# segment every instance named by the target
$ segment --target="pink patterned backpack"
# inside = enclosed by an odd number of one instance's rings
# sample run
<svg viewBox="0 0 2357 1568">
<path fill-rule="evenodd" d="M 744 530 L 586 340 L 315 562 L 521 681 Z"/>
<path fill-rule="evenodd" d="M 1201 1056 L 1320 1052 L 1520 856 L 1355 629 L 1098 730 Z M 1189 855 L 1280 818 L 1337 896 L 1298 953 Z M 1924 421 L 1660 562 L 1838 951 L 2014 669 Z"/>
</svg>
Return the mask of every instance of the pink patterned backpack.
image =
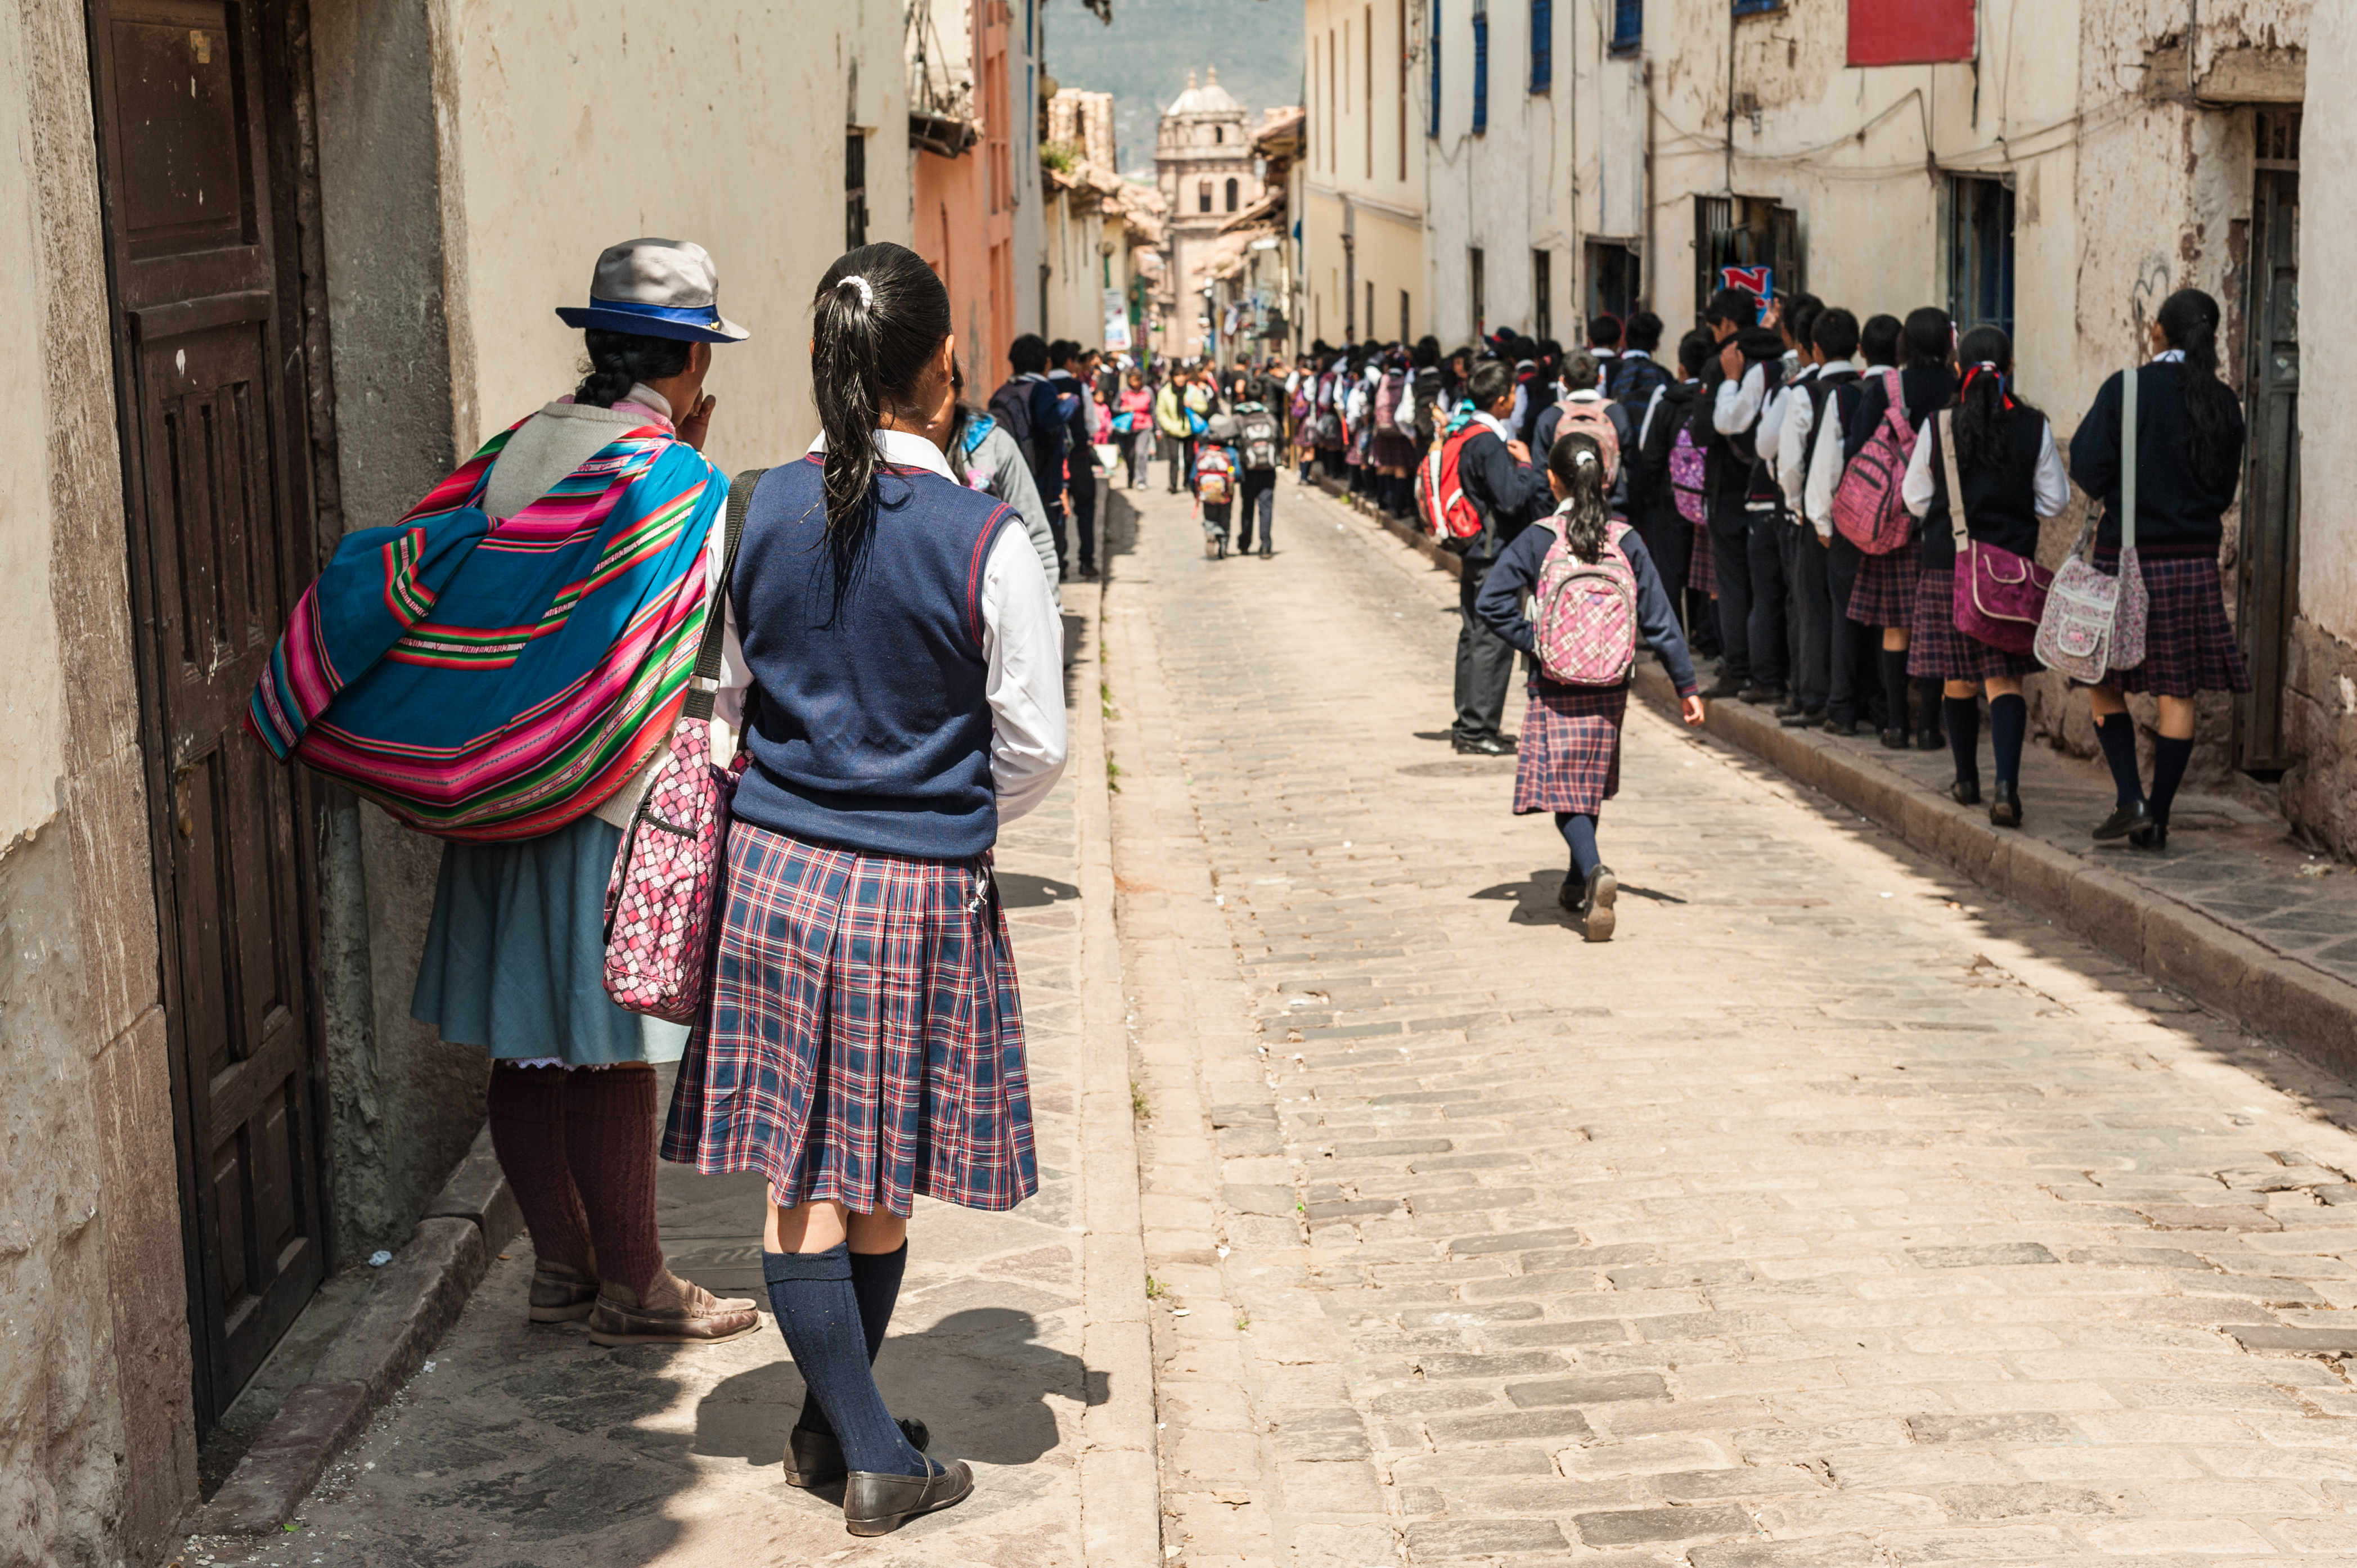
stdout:
<svg viewBox="0 0 2357 1568">
<path fill-rule="evenodd" d="M 1690 427 L 1683 423 L 1677 431 L 1669 455 L 1668 467 L 1671 489 L 1677 512 L 1687 521 L 1700 527 L 1708 521 L 1706 503 L 1706 454 L 1694 442 Z"/>
<path fill-rule="evenodd" d="M 1617 519 L 1609 523 L 1606 545 L 1594 564 L 1582 562 L 1566 548 L 1559 517 L 1541 522 L 1557 534 L 1541 564 L 1534 596 L 1537 654 L 1546 677 L 1570 686 L 1609 687 L 1626 683 L 1634 669 L 1638 639 L 1636 578 L 1620 542 L 1631 530 Z"/>
<path fill-rule="evenodd" d="M 624 834 L 606 894 L 604 987 L 622 1009 L 679 1024 L 694 1021 L 705 1001 L 713 914 L 722 879 L 724 842 L 730 801 L 746 760 L 741 751 L 726 771 L 712 763 L 710 724 L 721 660 L 726 598 L 750 495 L 765 469 L 740 473 L 731 484 L 726 512 L 721 574 L 710 603 L 692 682 L 666 753 Z"/>
<path fill-rule="evenodd" d="M 1917 437 L 1905 410 L 1899 371 L 1891 371 L 1885 373 L 1888 405 L 1882 421 L 1843 474 L 1834 497 L 1834 522 L 1839 532 L 1866 554 L 1887 555 L 1905 546 L 1912 535 L 1915 521 L 1905 506 L 1901 491 Z"/>
</svg>

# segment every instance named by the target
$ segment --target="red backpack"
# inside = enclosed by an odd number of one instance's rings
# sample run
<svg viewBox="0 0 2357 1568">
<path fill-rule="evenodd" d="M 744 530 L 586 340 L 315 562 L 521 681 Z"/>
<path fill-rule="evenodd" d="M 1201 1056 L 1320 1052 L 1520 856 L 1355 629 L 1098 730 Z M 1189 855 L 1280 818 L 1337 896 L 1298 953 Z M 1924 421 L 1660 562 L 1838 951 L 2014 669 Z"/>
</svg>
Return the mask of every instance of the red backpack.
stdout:
<svg viewBox="0 0 2357 1568">
<path fill-rule="evenodd" d="M 1843 475 L 1834 496 L 1834 522 L 1839 532 L 1867 554 L 1889 554 L 1907 545 L 1916 521 L 1904 504 L 1902 486 L 1917 438 L 1904 407 L 1900 373 L 1886 371 L 1888 405 L 1883 420 Z"/>
<path fill-rule="evenodd" d="M 1465 442 L 1487 428 L 1475 422 L 1433 444 L 1416 470 L 1415 497 L 1419 517 L 1442 548 L 1461 555 L 1470 550 L 1482 532 L 1483 523 L 1477 506 L 1463 493 L 1458 464 Z"/>
</svg>

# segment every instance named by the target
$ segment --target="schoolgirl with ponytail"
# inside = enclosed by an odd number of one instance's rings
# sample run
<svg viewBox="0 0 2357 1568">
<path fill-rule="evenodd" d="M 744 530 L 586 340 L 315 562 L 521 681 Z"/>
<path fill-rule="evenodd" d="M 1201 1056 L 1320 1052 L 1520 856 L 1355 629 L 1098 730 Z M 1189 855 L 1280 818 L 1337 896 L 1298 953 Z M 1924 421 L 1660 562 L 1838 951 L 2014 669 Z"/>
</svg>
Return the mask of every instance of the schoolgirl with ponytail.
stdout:
<svg viewBox="0 0 2357 1568">
<path fill-rule="evenodd" d="M 1996 779 L 1987 811 L 1992 824 L 2018 828 L 2023 811 L 2018 786 L 2028 717 L 2020 682 L 2038 667 L 2031 657 L 1994 647 L 1962 630 L 1953 620 L 1954 575 L 1959 565 L 1953 521 L 1960 508 L 1968 539 L 2031 561 L 2037 555 L 2040 519 L 2061 515 L 2070 505 L 2071 489 L 2046 416 L 2012 392 L 2012 345 L 2001 328 L 1983 325 L 1964 335 L 1957 352 L 1964 368 L 1959 393 L 1948 414 L 1961 497 L 1951 493 L 1940 417 L 1923 419 L 1902 487 L 1902 498 L 1921 524 L 1920 567 L 1907 654 L 1910 676 L 1942 682 L 1941 707 L 1956 772 L 1950 795 L 1966 806 L 1981 802 L 1978 749 L 1981 693 L 1986 692 Z"/>
<path fill-rule="evenodd" d="M 1686 724 L 1702 725 L 1706 711 L 1679 620 L 1641 536 L 1611 512 L 1609 499 L 1618 479 L 1618 454 L 1586 432 L 1573 431 L 1555 439 L 1548 455 L 1549 485 L 1558 505 L 1551 519 L 1523 531 L 1501 555 L 1482 582 L 1475 611 L 1500 638 L 1529 657 L 1528 701 L 1518 749 L 1513 810 L 1517 815 L 1550 811 L 1572 858 L 1558 900 L 1590 941 L 1608 940 L 1616 927 L 1617 878 L 1600 858 L 1596 832 L 1601 803 L 1618 793 L 1620 749 L 1630 684 L 1577 685 L 1551 679 L 1538 659 L 1537 629 L 1524 606 L 1550 557 L 1561 551 L 1580 564 L 1615 567 L 1633 588 L 1638 629 L 1675 683 Z"/>
<path fill-rule="evenodd" d="M 1037 1189 L 1017 974 L 990 861 L 1000 825 L 1037 806 L 1060 776 L 1065 754 L 1060 629 L 1041 564 L 1014 508 L 959 482 L 944 453 L 956 415 L 949 299 L 933 271 L 905 247 L 875 243 L 846 253 L 819 281 L 811 338 L 813 392 L 823 433 L 806 456 L 769 469 L 752 492 L 726 598 L 743 649 L 745 757 L 727 839 L 727 885 L 705 1017 L 691 1039 L 673 1101 L 662 1155 L 706 1172 L 761 1171 L 770 1185 L 763 1261 L 770 1304 L 808 1393 L 785 1452 L 790 1486 L 842 1485 L 849 1532 L 875 1536 L 965 1498 L 974 1484 L 968 1466 L 928 1461 L 924 1423 L 888 1414 L 872 1373 L 906 1267 L 908 1219 L 917 1195 L 992 1211 L 1012 1208 Z"/>
<path fill-rule="evenodd" d="M 2100 570 L 2116 573 L 2121 542 L 2124 374 L 2137 375 L 2136 550 L 2148 601 L 2145 660 L 2134 670 L 2116 671 L 2088 693 L 2100 744 L 2117 787 L 2116 810 L 2092 831 L 2094 840 L 2165 849 L 2171 807 L 2192 752 L 2197 692 L 2248 692 L 2252 686 L 2223 607 L 2219 559 L 2223 513 L 2234 503 L 2243 467 L 2244 426 L 2238 399 L 2218 376 L 2219 306 L 2210 295 L 2189 287 L 2167 297 L 2148 331 L 2149 362 L 2107 379 L 2071 443 L 2072 471 L 2079 485 L 2104 506 L 2093 562 Z M 2136 728 L 2123 693 L 2152 693 L 2158 710 L 2150 793 L 2140 779 Z"/>
</svg>

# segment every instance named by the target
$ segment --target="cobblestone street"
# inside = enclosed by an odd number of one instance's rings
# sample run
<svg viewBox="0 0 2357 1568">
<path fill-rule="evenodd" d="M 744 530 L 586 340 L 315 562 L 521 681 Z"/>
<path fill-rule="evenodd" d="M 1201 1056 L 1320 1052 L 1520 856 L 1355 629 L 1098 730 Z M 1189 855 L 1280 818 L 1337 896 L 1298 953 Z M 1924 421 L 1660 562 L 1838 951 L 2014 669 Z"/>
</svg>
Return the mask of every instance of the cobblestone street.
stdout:
<svg viewBox="0 0 2357 1568">
<path fill-rule="evenodd" d="M 1168 1563 L 1192 1564 L 1545 1563 L 1595 1556 L 1696 1568 L 1964 1562 L 2357 1562 L 2357 1402 L 2337 1358 L 2357 1351 L 2357 1157 L 2347 1089 L 1901 848 L 1889 834 L 1632 703 L 1619 797 L 1602 813 L 1600 842 L 1623 885 L 1618 938 L 1587 945 L 1555 908 L 1565 852 L 1547 818 L 1510 815 L 1512 762 L 1457 758 L 1446 744 L 1456 584 L 1351 512 L 1284 479 L 1275 558 L 1206 562 L 1184 501 L 1151 489 L 1104 603 L 1114 847 L 1137 1085 Z"/>
</svg>

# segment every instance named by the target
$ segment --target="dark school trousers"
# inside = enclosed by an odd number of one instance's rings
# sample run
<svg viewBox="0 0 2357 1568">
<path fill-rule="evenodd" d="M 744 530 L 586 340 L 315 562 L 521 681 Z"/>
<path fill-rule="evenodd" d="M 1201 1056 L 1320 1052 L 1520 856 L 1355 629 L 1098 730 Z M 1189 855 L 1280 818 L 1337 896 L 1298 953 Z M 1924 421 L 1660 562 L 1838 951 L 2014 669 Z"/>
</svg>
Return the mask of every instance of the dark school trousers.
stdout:
<svg viewBox="0 0 2357 1568">
<path fill-rule="evenodd" d="M 1828 549 L 1812 526 L 1794 520 L 1784 524 L 1790 555 L 1788 569 L 1792 586 L 1796 651 L 1793 682 L 1793 702 L 1810 713 L 1827 705 L 1830 691 L 1831 606 Z"/>
<path fill-rule="evenodd" d="M 1753 661 L 1749 640 L 1752 589 L 1749 549 L 1749 515 L 1740 493 L 1716 497 L 1711 506 L 1708 530 L 1712 550 L 1722 669 L 1727 678 L 1740 686 L 1752 685 Z"/>
<path fill-rule="evenodd" d="M 1237 549 L 1241 552 L 1251 549 L 1256 518 L 1263 550 L 1273 549 L 1273 512 L 1276 481 L 1276 469 L 1247 469 L 1243 471 L 1238 523 Z"/>
<path fill-rule="evenodd" d="M 1192 471 L 1191 437 L 1177 437 L 1165 434 L 1160 437 L 1168 464 L 1168 493 L 1178 494 L 1183 483 L 1191 483 Z"/>
<path fill-rule="evenodd" d="M 1664 593 L 1674 612 L 1683 618 L 1695 530 L 1672 502 L 1648 500 L 1638 509 L 1640 533 L 1653 562 Z"/>
<path fill-rule="evenodd" d="M 1747 511 L 1747 552 L 1750 587 L 1746 645 L 1754 686 L 1784 689 L 1790 675 L 1787 603 L 1788 587 L 1780 537 L 1782 528 L 1781 506 L 1769 505 Z"/>
<path fill-rule="evenodd" d="M 1463 743 L 1498 736 L 1515 660 L 1514 649 L 1493 632 L 1475 613 L 1475 605 L 1492 560 L 1466 557 L 1460 583 L 1460 626 L 1455 658 L 1453 739 Z"/>
<path fill-rule="evenodd" d="M 1846 611 L 1865 557 L 1857 546 L 1837 532 L 1825 545 L 1829 631 L 1827 707 L 1829 720 L 1852 725 L 1867 716 L 1866 709 L 1880 693 L 1878 669 L 1869 676 L 1868 639 L 1876 636 L 1873 630 L 1850 619 Z"/>
<path fill-rule="evenodd" d="M 1076 532 L 1080 568 L 1084 571 L 1093 569 L 1096 551 L 1096 509 L 1098 477 L 1092 467 L 1082 471 L 1072 479 L 1067 492 L 1071 501 L 1071 521 Z M 1059 534 L 1060 563 L 1063 560 L 1060 531 Z"/>
</svg>

